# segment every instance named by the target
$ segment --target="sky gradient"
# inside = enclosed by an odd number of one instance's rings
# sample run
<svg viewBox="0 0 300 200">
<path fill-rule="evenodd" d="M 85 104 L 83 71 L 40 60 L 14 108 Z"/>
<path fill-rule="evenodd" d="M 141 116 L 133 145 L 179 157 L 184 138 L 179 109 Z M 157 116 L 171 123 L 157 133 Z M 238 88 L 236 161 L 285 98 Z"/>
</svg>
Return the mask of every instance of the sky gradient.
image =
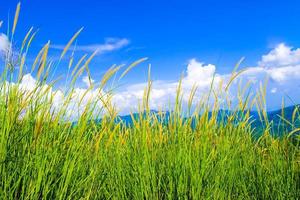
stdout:
<svg viewBox="0 0 300 200">
<path fill-rule="evenodd" d="M 84 28 L 77 41 L 77 50 L 79 55 L 86 51 L 90 53 L 96 49 L 101 49 L 100 53 L 96 56 L 91 67 L 94 80 L 99 80 L 105 71 L 113 64 L 128 64 L 142 57 L 149 57 L 149 61 L 130 72 L 123 82 L 126 91 L 133 87 L 138 91 L 143 89 L 139 88 L 147 80 L 147 64 L 152 63 L 152 77 L 157 88 L 165 88 L 157 93 L 157 101 L 154 106 L 161 101 L 165 102 L 166 97 L 172 95 L 173 89 L 183 71 L 186 79 L 186 89 L 189 90 L 193 82 L 198 82 L 204 93 L 211 76 L 216 73 L 220 77 L 227 77 L 241 57 L 246 57 L 240 68 L 251 68 L 245 79 L 259 82 L 265 76 L 270 77 L 269 100 L 270 109 L 280 108 L 282 96 L 290 96 L 296 103 L 300 103 L 300 99 L 298 94 L 300 82 L 300 50 L 296 49 L 300 46 L 300 2 L 291 0 L 283 1 L 269 1 L 265 0 L 243 1 L 234 0 L 230 1 L 213 0 L 209 1 L 163 1 L 153 0 L 135 1 L 131 0 L 125 1 L 118 0 L 100 1 L 93 0 L 87 1 L 80 0 L 72 1 L 45 0 L 41 1 L 32 0 L 30 1 L 22 1 L 22 8 L 16 38 L 13 45 L 17 46 L 31 26 L 40 30 L 28 56 L 33 58 L 41 47 L 50 39 L 51 43 L 51 55 L 55 58 L 74 33 L 82 27 Z M 0 20 L 5 21 L 0 31 L 5 34 L 8 22 L 13 20 L 14 11 L 18 1 L 11 0 L 0 3 Z M 56 74 L 66 73 L 67 68 L 59 67 Z M 80 87 L 84 88 L 86 82 L 83 77 Z M 138 94 L 127 94 L 133 98 L 139 96 Z"/>
</svg>

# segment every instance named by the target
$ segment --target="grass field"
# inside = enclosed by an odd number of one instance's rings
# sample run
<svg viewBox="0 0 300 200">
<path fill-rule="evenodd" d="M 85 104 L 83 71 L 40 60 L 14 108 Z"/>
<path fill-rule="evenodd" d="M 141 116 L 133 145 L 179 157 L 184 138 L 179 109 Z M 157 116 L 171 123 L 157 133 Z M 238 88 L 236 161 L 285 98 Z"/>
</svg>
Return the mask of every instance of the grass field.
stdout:
<svg viewBox="0 0 300 200">
<path fill-rule="evenodd" d="M 75 123 L 68 121 L 76 80 L 84 72 L 89 73 L 88 65 L 94 54 L 72 65 L 73 75 L 60 106 L 53 107 L 55 95 L 50 89 L 56 82 L 50 79 L 49 71 L 54 67 L 48 61 L 49 42 L 42 48 L 30 70 L 35 73 L 38 84 L 30 91 L 22 89 L 20 85 L 25 71 L 26 53 L 36 33 L 31 30 L 26 36 L 17 55 L 17 62 L 12 62 L 13 49 L 7 52 L 4 69 L 1 74 L 0 113 L 0 199 L 300 199 L 300 147 L 297 125 L 291 130 L 283 130 L 282 137 L 277 138 L 271 137 L 272 122 L 266 119 L 264 88 L 261 88 L 261 93 L 251 100 L 244 98 L 225 120 L 218 120 L 220 107 L 217 99 L 212 107 L 204 98 L 190 114 L 194 118 L 183 118 L 180 83 L 178 86 L 177 97 L 166 124 L 164 118 L 164 112 L 152 113 L 148 104 L 151 98 L 151 80 L 149 76 L 148 86 L 145 90 L 144 99 L 140 106 L 141 111 L 138 120 L 133 120 L 133 126 L 127 126 L 117 120 L 118 113 L 112 101 L 113 92 L 106 89 L 106 83 L 121 69 L 115 66 L 107 71 L 99 85 L 92 85 L 88 90 L 98 91 L 97 99 L 86 103 Z M 258 131 L 253 128 L 249 109 L 255 104 L 264 123 L 259 132 L 259 139 L 253 136 Z M 12 41 L 16 28 L 19 10 L 19 6 L 9 35 Z M 77 38 L 79 31 L 70 41 L 61 55 L 62 59 L 71 45 Z M 299 117 L 299 110 L 295 109 L 290 125 Z M 142 59 L 127 68 L 121 76 L 125 76 L 128 71 L 144 59 Z M 193 90 L 190 96 L 190 108 L 193 101 Z M 234 70 L 232 80 L 240 73 Z M 102 120 L 93 120 L 100 115 Z M 243 115 L 236 113 L 243 110 Z"/>
</svg>

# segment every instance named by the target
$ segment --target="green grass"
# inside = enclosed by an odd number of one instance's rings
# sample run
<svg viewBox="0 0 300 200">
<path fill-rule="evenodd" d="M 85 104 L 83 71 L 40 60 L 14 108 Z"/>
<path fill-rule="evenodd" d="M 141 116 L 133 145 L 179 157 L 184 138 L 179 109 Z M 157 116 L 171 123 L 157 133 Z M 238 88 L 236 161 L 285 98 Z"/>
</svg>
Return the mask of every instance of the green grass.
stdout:
<svg viewBox="0 0 300 200">
<path fill-rule="evenodd" d="M 256 105 L 266 126 L 260 132 L 261 137 L 255 138 L 248 112 L 242 117 L 232 113 L 226 121 L 217 123 L 218 111 L 220 107 L 216 99 L 213 108 L 209 107 L 206 98 L 198 104 L 196 111 L 192 114 L 195 118 L 195 128 L 191 128 L 192 119 L 182 120 L 181 87 L 179 83 L 176 101 L 168 123 L 158 120 L 158 116 L 150 112 L 149 104 L 151 84 L 150 75 L 148 85 L 145 91 L 144 100 L 140 110 L 144 112 L 131 128 L 113 120 L 119 115 L 110 100 L 114 92 L 102 92 L 110 78 L 121 68 L 111 68 L 104 76 L 100 85 L 92 85 L 90 90 L 99 90 L 97 101 L 104 106 L 100 109 L 95 109 L 96 102 L 92 101 L 85 105 L 85 110 L 75 125 L 67 120 L 68 110 L 77 78 L 86 70 L 89 74 L 88 65 L 91 60 L 87 56 L 78 66 L 72 65 L 73 75 L 61 107 L 53 112 L 53 94 L 48 91 L 41 92 L 41 87 L 48 88 L 52 86 L 48 71 L 54 66 L 49 64 L 47 53 L 50 46 L 46 45 L 38 56 L 36 66 L 32 68 L 40 84 L 31 92 L 25 92 L 18 87 L 24 73 L 21 59 L 14 65 L 7 59 L 1 78 L 0 109 L 0 199 L 300 199 L 300 156 L 299 139 L 295 135 L 297 128 L 292 132 L 283 133 L 284 137 L 272 138 L 270 132 L 270 122 L 266 121 L 264 86 L 257 96 L 251 100 L 245 98 L 232 110 L 241 111 Z M 32 30 L 20 51 L 30 47 Z M 94 117 L 104 113 L 103 121 L 93 121 Z M 70 45 L 76 38 L 77 34 L 71 40 L 61 57 L 65 55 Z M 16 28 L 17 19 L 15 19 L 11 36 L 11 41 Z M 129 69 L 145 59 L 141 59 L 127 68 Z M 194 100 L 192 91 L 189 103 Z M 213 110 L 212 116 L 208 117 L 209 110 Z M 238 73 L 233 73 L 232 80 L 236 77 Z M 13 79 L 16 84 L 9 84 Z M 128 70 L 120 76 L 125 76 Z M 196 113 L 202 112 L 201 117 Z M 212 88 L 211 93 L 216 93 Z"/>
</svg>

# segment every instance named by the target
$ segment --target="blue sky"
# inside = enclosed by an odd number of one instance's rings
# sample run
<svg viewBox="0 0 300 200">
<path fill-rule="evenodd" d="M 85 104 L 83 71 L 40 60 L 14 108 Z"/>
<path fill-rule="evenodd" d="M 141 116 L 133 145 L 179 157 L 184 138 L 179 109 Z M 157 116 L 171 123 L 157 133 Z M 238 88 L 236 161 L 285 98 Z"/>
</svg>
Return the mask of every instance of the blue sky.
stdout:
<svg viewBox="0 0 300 200">
<path fill-rule="evenodd" d="M 78 39 L 77 44 L 86 50 L 86 47 L 122 43 L 118 48 L 105 51 L 96 57 L 91 68 L 95 80 L 99 79 L 104 71 L 113 64 L 127 64 L 142 57 L 149 57 L 149 61 L 152 65 L 152 78 L 158 81 L 169 82 L 176 81 L 182 72 L 187 72 L 187 67 L 192 58 L 200 62 L 204 62 L 204 66 L 211 64 L 216 65 L 216 72 L 221 75 L 230 73 L 237 61 L 242 57 L 247 57 L 241 67 L 255 67 L 262 63 L 262 56 L 268 54 L 282 43 L 291 49 L 291 54 L 297 58 L 298 54 L 292 54 L 300 44 L 300 2 L 291 0 L 281 1 L 259 0 L 247 1 L 233 0 L 229 1 L 213 0 L 209 1 L 195 0 L 175 1 L 153 0 L 126 0 L 78 0 L 74 1 L 68 0 L 31 0 L 22 2 L 22 8 L 16 38 L 23 38 L 27 30 L 32 26 L 40 29 L 38 36 L 33 44 L 32 56 L 50 39 L 53 46 L 52 52 L 53 56 L 57 55 L 60 46 L 65 44 L 79 28 L 83 26 L 84 30 Z M 137 84 L 146 81 L 147 71 L 147 62 L 129 73 L 125 80 L 127 84 Z M 13 19 L 14 11 L 18 0 L 7 0 L 0 3 L 0 18 L 6 22 Z M 279 104 L 281 95 L 277 95 L 273 107 Z M 62 67 L 58 69 L 58 73 L 65 73 L 66 69 Z M 299 83 L 300 79 L 296 76 L 294 82 Z M 292 62 L 294 67 L 299 63 Z M 5 32 L 3 27 L 0 32 Z"/>
</svg>

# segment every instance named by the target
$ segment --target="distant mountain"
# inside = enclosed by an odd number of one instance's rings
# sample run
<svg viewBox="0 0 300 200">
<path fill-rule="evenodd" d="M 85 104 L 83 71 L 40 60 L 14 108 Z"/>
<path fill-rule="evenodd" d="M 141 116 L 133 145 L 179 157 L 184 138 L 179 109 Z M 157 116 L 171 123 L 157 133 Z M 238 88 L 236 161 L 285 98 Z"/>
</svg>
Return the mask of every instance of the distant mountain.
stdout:
<svg viewBox="0 0 300 200">
<path fill-rule="evenodd" d="M 300 109 L 300 105 L 295 105 L 293 106 L 285 107 L 282 111 L 282 109 L 274 111 L 268 112 L 268 115 L 269 119 L 273 120 L 274 122 L 278 123 L 283 120 L 281 119 L 283 118 L 287 119 L 286 120 L 291 122 L 293 117 L 294 111 L 295 113 L 295 117 L 299 123 Z M 284 116 L 281 115 L 284 114 Z"/>
<path fill-rule="evenodd" d="M 267 115 L 271 130 L 271 133 L 276 136 L 280 136 L 283 133 L 287 133 L 296 128 L 300 128 L 300 105 L 295 105 L 293 106 L 285 107 L 285 108 L 273 111 L 267 112 Z M 138 121 L 142 117 L 146 117 L 147 113 L 145 112 L 143 113 L 134 113 L 131 115 L 118 116 L 115 120 L 116 123 L 122 122 L 127 126 L 133 126 L 133 120 Z M 235 119 L 235 123 L 239 123 L 245 113 L 241 112 L 237 112 L 233 113 L 233 111 L 227 110 L 219 110 L 217 114 L 217 121 L 226 123 L 229 116 L 232 116 L 232 114 L 239 115 Z M 261 120 L 257 111 L 250 111 L 251 122 L 252 127 L 256 129 L 257 134 L 260 134 L 262 129 L 265 128 L 266 124 L 263 119 Z M 167 111 L 161 112 L 155 110 L 151 110 L 149 114 L 155 117 L 164 124 L 168 124 L 172 112 Z M 196 121 L 194 117 L 191 124 L 192 128 L 195 127 Z M 100 123 L 102 119 L 98 119 L 93 122 Z M 186 120 L 191 119 L 187 117 L 183 118 L 183 122 Z M 208 112 L 208 117 L 212 116 L 212 112 Z M 78 123 L 77 121 L 72 123 L 74 126 Z M 300 135 L 300 131 L 296 134 Z M 284 117 L 281 115 L 284 114 Z"/>
<path fill-rule="evenodd" d="M 141 117 L 139 116 L 146 117 L 146 112 L 142 113 L 133 113 L 132 115 L 128 115 L 120 116 L 116 119 L 116 122 L 121 122 L 121 121 L 127 125 L 129 125 L 127 126 L 133 125 L 133 120 L 137 120 Z M 149 114 L 151 115 L 155 115 L 159 117 L 159 115 L 163 115 L 163 116 L 164 119 L 161 120 L 165 120 L 169 119 L 170 113 L 169 111 L 161 112 L 155 110 L 151 110 Z"/>
<path fill-rule="evenodd" d="M 267 114 L 269 121 L 272 121 L 277 124 L 284 120 L 281 118 L 283 118 L 288 121 L 292 121 L 293 114 L 296 109 L 297 108 L 298 108 L 298 112 L 297 110 L 295 114 L 296 121 L 299 121 L 300 113 L 300 105 L 295 105 L 293 106 L 285 107 L 284 109 L 280 109 L 273 111 L 271 111 L 267 112 Z M 130 115 L 119 116 L 119 121 L 129 122 L 128 123 L 132 122 L 132 117 L 133 115 L 134 119 L 138 119 L 141 115 L 138 113 L 133 113 L 132 116 Z M 219 112 L 218 110 L 218 115 L 221 119 L 221 117 L 224 119 L 229 116 L 233 114 L 233 111 L 227 110 L 221 110 Z M 163 113 L 164 117 L 167 118 L 170 116 L 171 112 L 167 111 L 163 112 L 160 112 L 155 110 L 151 110 L 149 115 L 159 115 L 159 113 Z M 253 119 L 257 120 L 261 120 L 259 118 L 259 113 L 256 111 L 250 111 L 250 115 Z M 236 114 L 243 115 L 243 113 L 241 112 L 236 112 Z M 142 117 L 146 115 L 146 113 L 142 113 Z M 211 112 L 207 115 L 209 115 L 209 118 L 212 114 Z M 284 117 L 282 117 L 282 113 L 284 113 Z"/>
<path fill-rule="evenodd" d="M 267 112 L 268 120 L 271 125 L 272 132 L 277 135 L 282 132 L 286 132 L 291 130 L 296 127 L 300 127 L 300 105 L 296 105 L 292 106 L 286 107 L 284 109 L 280 109 L 273 111 Z M 259 118 L 259 113 L 256 111 L 250 111 L 250 115 L 252 120 L 252 126 L 259 130 L 265 127 L 265 122 Z M 118 122 L 122 121 L 128 126 L 133 125 L 133 121 L 132 116 L 137 121 L 142 115 L 142 117 L 146 115 L 146 113 L 138 114 L 140 113 L 134 113 L 131 115 L 120 116 L 116 121 Z M 164 123 L 168 123 L 169 118 L 172 112 L 165 111 L 161 116 L 160 112 L 151 109 L 150 114 L 152 115 L 156 115 L 158 119 L 163 121 Z M 233 114 L 233 111 L 227 110 L 219 110 L 217 116 L 218 114 L 218 121 L 226 121 L 228 117 Z M 243 112 L 237 112 L 234 114 L 238 115 L 243 116 Z M 209 117 L 213 114 L 208 112 Z M 192 120 L 192 126 L 194 126 L 194 122 Z M 293 114 L 294 116 L 294 123 L 293 120 Z M 239 118 L 237 116 L 237 121 Z M 190 118 L 183 119 L 186 120 Z M 284 114 L 284 117 L 281 115 Z"/>
</svg>

